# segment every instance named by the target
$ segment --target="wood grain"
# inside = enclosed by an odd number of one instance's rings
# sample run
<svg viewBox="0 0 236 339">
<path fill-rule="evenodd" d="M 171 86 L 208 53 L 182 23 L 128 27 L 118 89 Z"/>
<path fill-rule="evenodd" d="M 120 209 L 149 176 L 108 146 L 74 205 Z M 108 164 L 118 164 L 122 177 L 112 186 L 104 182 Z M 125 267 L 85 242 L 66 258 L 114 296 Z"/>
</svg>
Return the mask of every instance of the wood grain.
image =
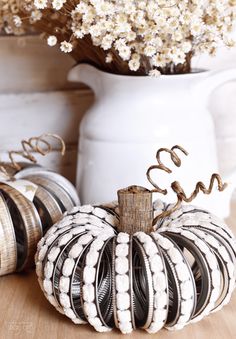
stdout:
<svg viewBox="0 0 236 339">
<path fill-rule="evenodd" d="M 0 306 L 0 339 L 11 339 L 15 338 L 20 339 L 51 339 L 55 338 L 59 339 L 72 338 L 87 339 L 90 335 L 95 339 L 105 339 L 132 338 L 143 339 L 141 338 L 176 339 L 235 339 L 236 329 L 236 323 L 235 319 L 236 311 L 236 292 L 230 303 L 223 310 L 209 316 L 200 322 L 196 324 L 189 325 L 181 331 L 173 332 L 162 330 L 157 334 L 152 336 L 143 331 L 136 331 L 129 335 L 125 336 L 116 331 L 106 334 L 97 334 L 89 325 L 75 325 L 67 318 L 59 313 L 48 303 L 39 287 L 35 273 L 33 272 L 23 275 L 13 275 L 0 278 L 1 301 Z"/>
<path fill-rule="evenodd" d="M 23 139 L 49 132 L 58 134 L 64 139 L 66 143 L 77 143 L 79 130 L 79 125 L 83 115 L 91 104 L 93 96 L 89 90 L 70 90 L 66 91 L 58 91 L 42 93 L 8 94 L 0 94 L 0 117 L 1 115 L 0 132 L 1 140 L 0 147 L 0 151 L 12 148 L 19 147 L 20 141 Z"/>
<path fill-rule="evenodd" d="M 1 141 L 0 146 L 0 160 L 7 160 L 7 150 L 21 150 L 21 140 L 34 136 L 38 136 L 46 132 L 54 133 L 60 135 L 65 141 L 67 145 L 67 151 L 65 157 L 61 158 L 60 154 L 55 152 L 45 158 L 39 157 L 39 163 L 60 173 L 65 176 L 74 183 L 76 174 L 77 155 L 79 126 L 84 113 L 93 102 L 93 96 L 90 90 L 70 90 L 66 91 L 57 91 L 45 93 L 9 94 L 0 94 L 0 115 L 1 117 L 0 130 Z"/>
<path fill-rule="evenodd" d="M 59 90 L 78 87 L 78 84 L 72 84 L 67 81 L 67 75 L 68 71 L 75 63 L 71 57 L 62 53 L 56 48 L 49 48 L 46 43 L 37 36 L 16 37 L 10 36 L 0 37 L 0 72 L 1 76 L 0 83 L 0 92 L 9 93 L 37 92 Z"/>
</svg>

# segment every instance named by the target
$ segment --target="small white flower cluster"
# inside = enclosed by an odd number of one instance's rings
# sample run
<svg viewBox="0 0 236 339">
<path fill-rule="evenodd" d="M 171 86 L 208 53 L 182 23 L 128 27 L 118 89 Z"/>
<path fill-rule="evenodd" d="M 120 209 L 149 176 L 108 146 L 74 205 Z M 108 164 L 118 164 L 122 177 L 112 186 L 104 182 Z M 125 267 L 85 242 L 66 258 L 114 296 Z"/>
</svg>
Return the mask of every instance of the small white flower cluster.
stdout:
<svg viewBox="0 0 236 339">
<path fill-rule="evenodd" d="M 160 69 L 172 64 L 177 65 L 186 63 L 186 55 L 207 52 L 213 55 L 218 45 L 222 42 L 230 46 L 234 43 L 230 40 L 230 33 L 236 17 L 236 0 L 198 0 L 184 1 L 162 0 L 158 1 L 150 0 L 79 0 L 74 7 L 72 1 L 58 0 L 49 1 L 45 0 L 35 0 L 34 4 L 37 9 L 51 8 L 56 11 L 65 9 L 65 15 L 71 14 L 68 19 L 72 32 L 72 39 L 83 39 L 87 34 L 91 37 L 93 44 L 108 52 L 107 57 L 107 62 L 112 62 L 110 50 L 118 54 L 120 58 L 128 63 L 130 70 L 138 72 L 144 57 L 150 64 L 152 69 Z M 65 41 L 61 43 L 61 51 L 68 53 L 73 50 L 73 43 Z M 156 71 L 150 74 L 157 76 Z"/>
<path fill-rule="evenodd" d="M 27 20 L 30 25 L 34 24 L 42 18 L 42 12 L 35 5 L 32 0 L 25 0 L 21 1 L 17 0 L 0 0 L 0 32 L 3 31 L 8 34 L 12 34 L 19 35 L 23 34 L 25 32 L 25 28 L 23 24 L 23 19 L 27 15 Z"/>
<path fill-rule="evenodd" d="M 106 54 L 105 58 L 108 63 L 112 63 L 112 56 L 118 56 L 122 62 L 127 63 L 131 71 L 137 71 L 145 65 L 148 69 L 153 71 L 150 75 L 157 76 L 156 70 L 161 70 L 167 67 L 171 69 L 179 65 L 183 65 L 191 59 L 192 55 L 206 52 L 213 55 L 217 47 L 222 43 L 228 46 L 232 46 L 231 32 L 236 19 L 236 0 L 181 0 L 177 1 L 171 0 L 84 0 L 25 0 L 20 2 L 16 0 L 0 0 L 0 29 L 4 27 L 4 22 L 9 22 L 7 30 L 11 32 L 13 25 L 16 32 L 22 28 L 20 14 L 27 12 L 31 23 L 46 19 L 45 23 L 52 21 L 52 25 L 47 27 L 46 32 L 51 29 L 51 35 L 47 41 L 50 46 L 55 45 L 58 39 L 62 51 L 68 54 L 72 51 L 77 41 L 86 37 L 91 38 L 93 45 L 101 48 Z M 56 21 L 64 24 L 57 30 L 54 26 L 55 14 L 57 17 Z M 10 17 L 5 18 L 9 13 Z"/>
</svg>

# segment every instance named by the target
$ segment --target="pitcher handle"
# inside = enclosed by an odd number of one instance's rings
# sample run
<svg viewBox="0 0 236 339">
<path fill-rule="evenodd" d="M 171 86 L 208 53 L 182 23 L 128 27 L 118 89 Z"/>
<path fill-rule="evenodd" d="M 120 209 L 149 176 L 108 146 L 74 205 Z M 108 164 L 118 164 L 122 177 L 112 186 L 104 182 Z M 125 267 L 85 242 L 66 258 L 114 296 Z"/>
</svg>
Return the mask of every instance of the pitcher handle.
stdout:
<svg viewBox="0 0 236 339">
<path fill-rule="evenodd" d="M 199 101 L 199 97 L 207 103 L 207 101 L 210 95 L 215 89 L 228 82 L 234 80 L 236 80 L 236 68 L 231 68 L 227 69 L 214 71 L 209 72 L 209 76 L 200 83 L 195 87 L 194 92 L 195 92 L 195 96 L 197 95 Z"/>
<path fill-rule="evenodd" d="M 228 186 L 225 192 L 227 195 L 226 199 L 227 199 L 228 202 L 227 207 L 227 211 L 225 211 L 225 217 L 228 217 L 230 214 L 230 202 L 231 202 L 234 191 L 236 191 L 236 167 L 235 169 L 228 174 L 229 175 L 224 176 L 224 183 L 225 181 L 228 185 Z"/>
</svg>

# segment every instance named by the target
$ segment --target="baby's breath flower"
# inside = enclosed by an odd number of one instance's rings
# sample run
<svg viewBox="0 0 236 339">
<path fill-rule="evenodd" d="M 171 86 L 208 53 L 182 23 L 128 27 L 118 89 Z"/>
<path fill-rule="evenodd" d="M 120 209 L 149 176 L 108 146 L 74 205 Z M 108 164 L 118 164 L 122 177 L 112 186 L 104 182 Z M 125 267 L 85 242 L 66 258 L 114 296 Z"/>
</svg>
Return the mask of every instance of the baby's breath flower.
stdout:
<svg viewBox="0 0 236 339">
<path fill-rule="evenodd" d="M 43 9 L 47 7 L 48 0 L 47 2 L 47 0 L 34 0 L 34 4 L 37 9 Z"/>
<path fill-rule="evenodd" d="M 52 35 L 48 37 L 47 42 L 50 47 L 51 45 L 51 47 L 56 45 L 57 43 L 57 37 L 53 35 Z"/>
<path fill-rule="evenodd" d="M 156 70 L 158 69 L 154 69 L 149 72 L 149 76 L 154 77 L 159 77 L 161 75 L 160 71 Z"/>
<path fill-rule="evenodd" d="M 108 53 L 106 56 L 106 61 L 105 59 L 106 63 L 111 63 L 113 61 L 113 57 L 111 53 Z"/>
<path fill-rule="evenodd" d="M 71 53 L 73 49 L 73 46 L 70 42 L 64 41 L 62 43 L 61 41 L 60 47 L 61 51 L 65 53 Z"/>
<path fill-rule="evenodd" d="M 36 25 L 38 21 L 45 24 L 45 34 L 49 33 L 48 44 L 53 47 L 57 42 L 65 39 L 70 40 L 61 42 L 60 49 L 66 53 L 70 53 L 75 45 L 79 45 L 76 40 L 86 39 L 85 41 L 92 41 L 93 45 L 100 48 L 103 53 L 106 62 L 111 62 L 114 54 L 114 60 L 121 59 L 127 63 L 131 71 L 138 71 L 140 67 L 152 69 L 154 75 L 165 68 L 170 69 L 179 69 L 180 64 L 187 64 L 193 55 L 204 53 L 214 54 L 218 46 L 224 45 L 231 47 L 235 44 L 231 37 L 231 33 L 236 20 L 236 0 L 157 0 L 43 0 L 0 0 L 0 29 L 8 33 L 23 34 L 24 19 L 28 17 L 28 22 Z M 94 55 L 96 57 L 97 49 Z"/>
</svg>

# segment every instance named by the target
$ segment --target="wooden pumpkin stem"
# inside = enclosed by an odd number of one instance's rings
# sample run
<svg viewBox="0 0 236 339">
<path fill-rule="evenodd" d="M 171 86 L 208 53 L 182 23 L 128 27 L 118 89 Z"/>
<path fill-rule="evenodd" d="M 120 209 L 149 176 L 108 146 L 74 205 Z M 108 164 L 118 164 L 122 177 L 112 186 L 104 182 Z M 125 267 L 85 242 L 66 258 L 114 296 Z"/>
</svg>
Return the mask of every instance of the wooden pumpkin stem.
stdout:
<svg viewBox="0 0 236 339">
<path fill-rule="evenodd" d="M 152 192 L 145 188 L 138 186 L 131 186 L 127 188 L 118 191 L 118 199 L 120 214 L 120 223 L 118 229 L 121 232 L 125 232 L 131 234 L 141 231 L 148 233 L 152 231 L 153 220 L 154 216 L 152 201 Z"/>
</svg>

